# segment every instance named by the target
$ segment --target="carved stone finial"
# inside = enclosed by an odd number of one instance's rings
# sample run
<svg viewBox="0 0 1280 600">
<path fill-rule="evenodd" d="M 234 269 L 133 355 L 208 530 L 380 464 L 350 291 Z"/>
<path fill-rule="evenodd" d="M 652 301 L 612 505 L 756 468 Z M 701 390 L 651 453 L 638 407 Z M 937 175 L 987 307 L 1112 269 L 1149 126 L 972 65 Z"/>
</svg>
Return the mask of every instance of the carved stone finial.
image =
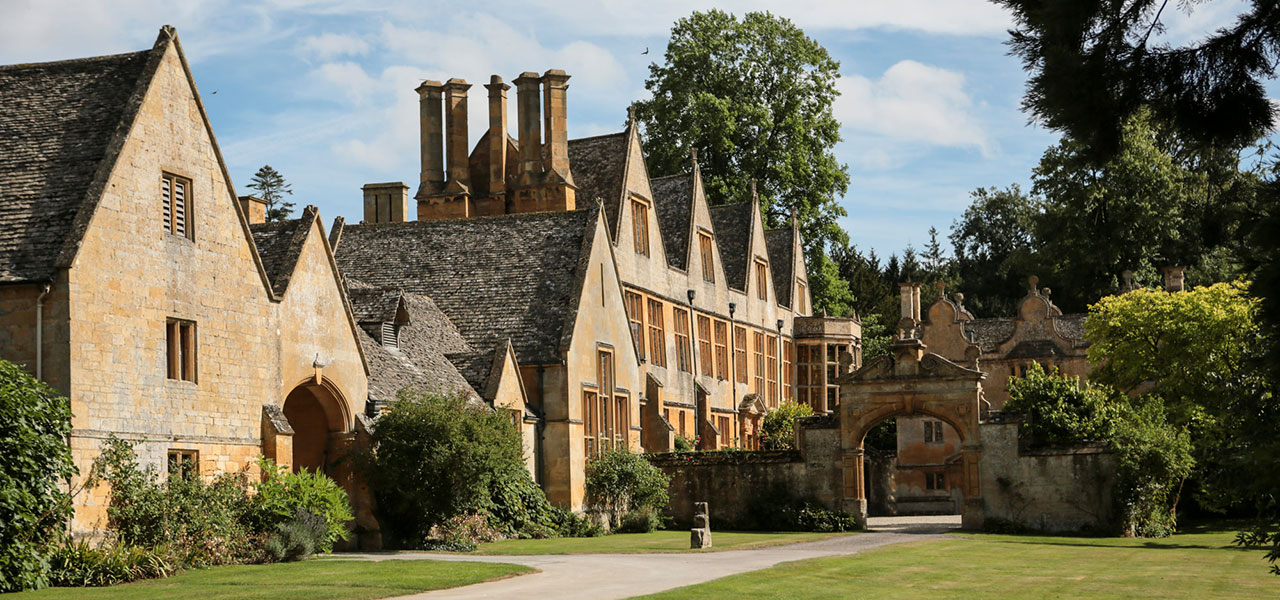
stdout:
<svg viewBox="0 0 1280 600">
<path fill-rule="evenodd" d="M 1037 293 L 1037 288 L 1039 280 L 1038 276 L 1032 274 L 1028 279 L 1029 288 L 1029 292 L 1033 294 Z"/>
<path fill-rule="evenodd" d="M 635 107 L 635 105 L 628 106 L 628 118 L 629 124 L 634 124 L 636 119 L 636 114 Z"/>
<path fill-rule="evenodd" d="M 1135 275 L 1133 271 L 1129 270 L 1126 270 L 1121 273 L 1122 282 L 1121 287 L 1121 292 L 1128 292 L 1137 289 L 1137 286 L 1134 280 Z"/>
<path fill-rule="evenodd" d="M 938 293 L 939 299 L 945 298 L 945 293 L 946 283 L 940 280 L 935 283 L 935 287 Z"/>
<path fill-rule="evenodd" d="M 752 198 L 755 199 L 757 196 L 757 182 L 756 178 L 751 178 L 750 183 L 750 189 Z"/>
<path fill-rule="evenodd" d="M 964 294 L 958 292 L 953 295 L 954 302 L 959 306 L 963 306 Z"/>
<path fill-rule="evenodd" d="M 1046 298 L 1050 297 L 1051 293 L 1051 288 L 1047 287 L 1041 289 L 1041 294 Z"/>
<path fill-rule="evenodd" d="M 695 147 L 691 147 L 690 150 L 691 160 L 696 163 L 698 159 L 698 149 Z"/>
</svg>

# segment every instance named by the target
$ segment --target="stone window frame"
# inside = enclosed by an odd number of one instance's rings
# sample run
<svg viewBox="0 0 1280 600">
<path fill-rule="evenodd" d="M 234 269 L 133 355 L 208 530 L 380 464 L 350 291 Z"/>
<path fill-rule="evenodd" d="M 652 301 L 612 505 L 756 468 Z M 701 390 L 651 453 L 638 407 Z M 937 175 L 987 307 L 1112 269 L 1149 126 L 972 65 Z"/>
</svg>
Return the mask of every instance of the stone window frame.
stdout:
<svg viewBox="0 0 1280 600">
<path fill-rule="evenodd" d="M 755 371 L 752 381 L 752 392 L 757 394 L 758 396 L 763 395 L 765 387 L 765 349 L 764 349 L 766 334 L 761 331 L 753 331 L 753 351 L 752 355 Z"/>
<path fill-rule="evenodd" d="M 636 342 L 638 358 L 642 361 L 646 359 L 646 330 L 644 316 L 644 297 L 634 291 L 624 291 L 624 302 L 632 334 Z"/>
<path fill-rule="evenodd" d="M 674 332 L 676 345 L 677 363 L 679 370 L 692 373 L 692 356 L 690 324 L 691 313 L 685 309 L 673 306 L 672 308 Z"/>
<path fill-rule="evenodd" d="M 650 364 L 665 368 L 667 364 L 665 346 L 664 308 L 662 303 L 659 299 L 647 298 L 648 318 L 647 322 L 649 337 Z"/>
<path fill-rule="evenodd" d="M 650 256 L 649 223 L 649 217 L 650 209 L 648 202 L 634 195 L 631 199 L 632 204 L 634 248 L 636 253 L 645 256 Z"/>
<path fill-rule="evenodd" d="M 166 454 L 166 471 L 169 477 L 173 477 L 175 474 L 183 478 L 193 478 L 199 476 L 199 450 L 185 449 L 170 448 Z"/>
<path fill-rule="evenodd" d="M 946 491 L 946 482 L 945 473 L 941 471 L 929 471 L 924 473 L 925 477 L 925 489 L 928 491 Z"/>
<path fill-rule="evenodd" d="M 166 378 L 170 380 L 198 383 L 198 336 L 197 325 L 195 321 L 176 318 L 168 318 L 165 325 L 166 337 Z"/>
<path fill-rule="evenodd" d="M 942 421 L 926 420 L 924 422 L 924 439 L 925 443 L 934 444 L 941 444 L 946 442 L 943 433 Z"/>
<path fill-rule="evenodd" d="M 734 356 L 736 379 L 738 383 L 747 384 L 749 380 L 748 372 L 747 347 L 747 328 L 735 324 L 733 328 L 735 345 L 734 346 Z"/>
<path fill-rule="evenodd" d="M 755 281 L 757 297 L 761 300 L 768 301 L 768 261 L 756 255 L 754 262 L 756 275 Z"/>
<path fill-rule="evenodd" d="M 623 392 L 615 392 L 614 399 L 613 430 L 613 443 L 616 448 L 624 448 L 629 447 L 630 407 L 630 394 Z"/>
<path fill-rule="evenodd" d="M 782 401 L 793 399 L 793 385 L 795 377 L 794 369 L 795 367 L 795 344 L 791 339 L 782 338 L 782 373 L 783 377 L 782 386 Z"/>
<path fill-rule="evenodd" d="M 160 199 L 162 206 L 162 220 L 166 234 L 172 235 L 194 241 L 192 199 L 192 179 L 169 171 L 162 171 L 160 186 Z"/>
<path fill-rule="evenodd" d="M 777 407 L 779 388 L 779 337 L 775 335 L 768 335 L 766 338 L 766 366 L 765 370 L 766 388 L 766 403 L 770 408 Z"/>
<path fill-rule="evenodd" d="M 696 331 L 698 339 L 700 368 L 701 375 L 710 377 L 714 376 L 714 350 L 712 346 L 712 320 L 710 316 L 699 314 L 697 317 L 697 327 Z"/>
<path fill-rule="evenodd" d="M 732 433 L 732 426 L 730 418 L 726 416 L 717 416 L 717 424 L 719 431 L 721 447 L 731 447 L 733 442 Z"/>
<path fill-rule="evenodd" d="M 804 315 L 808 314 L 807 299 L 807 283 L 802 279 L 796 277 L 797 291 L 796 301 L 792 303 L 796 306 L 796 314 L 800 315 Z"/>
<path fill-rule="evenodd" d="M 721 381 L 727 379 L 728 365 L 728 322 L 721 320 L 714 320 L 714 339 L 715 361 L 717 376 Z"/>
<path fill-rule="evenodd" d="M 712 284 L 715 280 L 714 261 L 714 238 L 712 233 L 700 227 L 697 233 L 698 237 L 703 280 Z"/>
</svg>

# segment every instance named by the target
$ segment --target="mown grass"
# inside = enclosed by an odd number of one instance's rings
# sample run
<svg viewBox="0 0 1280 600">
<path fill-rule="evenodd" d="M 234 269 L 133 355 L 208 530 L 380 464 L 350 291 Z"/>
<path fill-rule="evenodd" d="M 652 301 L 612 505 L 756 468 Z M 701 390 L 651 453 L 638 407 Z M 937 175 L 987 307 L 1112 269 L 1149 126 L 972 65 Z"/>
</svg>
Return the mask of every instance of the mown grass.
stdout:
<svg viewBox="0 0 1280 600">
<path fill-rule="evenodd" d="M 1110 538 L 1043 537 L 978 534 L 952 534 L 948 539 L 885 547 L 854 555 L 798 561 L 657 594 L 649 598 L 703 598 L 748 597 L 755 599 L 788 598 L 1000 598 L 1005 599 L 1088 598 L 1280 598 L 1280 577 L 1269 574 L 1259 549 L 1243 549 L 1233 546 L 1234 530 L 1191 532 L 1159 540 Z"/>
<path fill-rule="evenodd" d="M 637 534 L 617 534 L 593 538 L 559 538 L 535 540 L 505 540 L 479 545 L 474 553 L 489 555 L 593 554 L 598 553 L 668 553 L 740 550 L 822 540 L 838 535 L 850 535 L 845 533 L 755 532 L 712 531 L 713 548 L 703 550 L 690 550 L 690 532 L 686 530 L 676 530 Z"/>
<path fill-rule="evenodd" d="M 188 571 L 172 577 L 101 588 L 51 588 L 5 596 L 17 600 L 96 599 L 120 600 L 137 599 L 160 600 L 255 600 L 259 599 L 308 600 L 362 600 L 384 598 L 466 585 L 534 572 L 531 568 L 510 564 L 432 561 L 428 560 L 390 560 L 379 562 L 329 560 L 263 565 L 238 565 Z"/>
</svg>

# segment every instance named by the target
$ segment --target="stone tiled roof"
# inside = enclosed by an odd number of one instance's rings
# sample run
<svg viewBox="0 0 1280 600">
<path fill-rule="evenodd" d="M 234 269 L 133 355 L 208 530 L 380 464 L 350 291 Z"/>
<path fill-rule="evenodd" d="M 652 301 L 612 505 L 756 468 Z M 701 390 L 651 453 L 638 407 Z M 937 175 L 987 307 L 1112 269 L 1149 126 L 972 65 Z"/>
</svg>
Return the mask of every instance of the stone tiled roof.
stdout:
<svg viewBox="0 0 1280 600">
<path fill-rule="evenodd" d="M 392 290 L 371 288 L 354 288 L 348 290 L 348 297 L 355 320 L 359 323 L 378 323 L 395 322 L 405 292 L 398 289 Z"/>
<path fill-rule="evenodd" d="M 965 329 L 970 335 L 973 342 L 979 346 L 982 351 L 987 352 L 996 350 L 1001 343 L 1009 339 L 1015 331 L 1015 325 L 1011 319 L 995 318 L 988 318 L 984 319 L 974 319 L 965 322 Z"/>
<path fill-rule="evenodd" d="M 1058 334 L 1067 339 L 1075 341 L 1084 341 L 1085 337 L 1085 332 L 1084 325 L 1088 314 L 1079 313 L 1063 315 L 1053 319 L 1054 327 Z"/>
<path fill-rule="evenodd" d="M 345 226 L 335 254 L 342 274 L 380 288 L 397 289 L 430 296 L 473 348 L 492 348 L 499 340 L 510 339 L 522 364 L 546 364 L 557 360 L 566 324 L 576 308 L 584 263 L 589 255 L 588 227 L 598 214 L 596 210 L 519 214 L 475 218 Z"/>
<path fill-rule="evenodd" d="M 44 63 L 0 66 L 0 283 L 52 279 L 61 248 L 75 234 L 77 215 L 86 201 L 95 202 L 102 189 L 91 190 L 102 167 L 113 165 L 118 149 L 116 139 L 135 115 L 152 50 L 117 55 Z"/>
<path fill-rule="evenodd" d="M 726 279 L 729 286 L 738 290 L 745 290 L 747 271 L 751 259 L 748 255 L 750 248 L 752 217 L 751 202 L 740 202 L 713 207 L 709 210 L 726 274 Z"/>
<path fill-rule="evenodd" d="M 765 238 L 778 304 L 787 307 L 792 307 L 792 282 L 795 276 L 794 269 L 794 232 L 791 227 L 765 231 Z"/>
<path fill-rule="evenodd" d="M 369 399 L 379 410 L 394 401 L 401 390 L 407 388 L 428 392 L 452 392 L 459 391 L 475 398 L 480 397 L 446 356 L 472 350 L 447 317 L 430 298 L 406 292 L 402 297 L 410 321 L 399 329 L 398 349 L 391 350 L 383 346 L 366 332 L 360 329 L 359 335 L 369 363 Z M 374 288 L 356 287 L 351 290 L 392 294 L 400 293 Z M 352 282 L 361 287 L 368 284 Z M 356 303 L 353 297 L 353 310 Z"/>
<path fill-rule="evenodd" d="M 595 206 L 598 198 L 604 204 L 606 221 L 610 229 L 611 239 L 616 238 L 625 176 L 625 167 L 627 154 L 626 131 L 612 134 L 568 140 L 568 152 L 576 190 L 575 195 L 577 205 L 581 207 Z"/>
<path fill-rule="evenodd" d="M 482 395 L 486 393 L 493 366 L 496 349 L 492 348 L 486 351 L 449 354 L 447 357 L 463 378 L 469 383 L 471 387 Z"/>
<path fill-rule="evenodd" d="M 250 229 L 261 260 L 275 294 L 280 297 L 284 295 L 312 225 L 318 214 L 316 207 L 307 205 L 301 218 L 270 222 L 250 224 Z"/>
<path fill-rule="evenodd" d="M 1023 341 L 1018 343 L 1005 356 L 1005 358 L 1014 359 L 1037 358 L 1060 357 L 1067 355 L 1064 351 L 1056 345 L 1053 341 L 1045 339 Z"/>
<path fill-rule="evenodd" d="M 672 266 L 682 269 L 687 269 L 688 248 L 693 190 L 693 181 L 691 173 L 652 179 L 650 183 L 654 196 L 653 200 L 668 262 Z"/>
</svg>

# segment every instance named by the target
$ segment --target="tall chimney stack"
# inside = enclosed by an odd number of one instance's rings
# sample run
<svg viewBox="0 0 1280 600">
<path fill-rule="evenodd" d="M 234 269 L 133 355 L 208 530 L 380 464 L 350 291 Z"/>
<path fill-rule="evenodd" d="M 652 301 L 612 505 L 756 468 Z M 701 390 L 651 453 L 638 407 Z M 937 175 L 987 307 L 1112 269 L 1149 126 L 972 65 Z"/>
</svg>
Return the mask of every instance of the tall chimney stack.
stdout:
<svg viewBox="0 0 1280 600">
<path fill-rule="evenodd" d="M 489 94 L 489 194 L 493 196 L 503 194 L 505 190 L 505 177 L 507 158 L 507 137 L 508 133 L 507 104 L 507 92 L 511 87 L 504 83 L 501 77 L 495 74 L 491 76 L 491 82 L 485 86 Z"/>
<path fill-rule="evenodd" d="M 540 77 L 535 72 L 523 72 L 514 82 L 517 88 L 518 118 L 518 136 L 520 155 L 519 181 L 522 186 L 536 183 L 542 170 L 541 133 L 541 110 L 539 94 Z"/>
<path fill-rule="evenodd" d="M 408 220 L 408 186 L 402 182 L 389 182 L 385 183 L 372 183 L 363 185 L 364 223 L 368 224 L 381 223 L 404 222 Z"/>
<path fill-rule="evenodd" d="M 416 89 L 420 97 L 420 119 L 421 171 L 419 189 L 414 197 L 421 198 L 442 192 L 445 179 L 443 149 L 442 107 L 442 85 L 437 81 L 425 81 Z"/>
<path fill-rule="evenodd" d="M 545 72 L 541 79 L 544 96 L 544 110 L 547 147 L 545 151 L 544 169 L 548 174 L 548 178 L 573 184 L 567 148 L 567 82 L 570 77 L 563 70 L 553 69 Z"/>
<path fill-rule="evenodd" d="M 463 79 L 451 78 L 443 85 L 446 109 L 446 147 L 447 169 L 446 194 L 463 194 L 469 192 L 468 140 L 467 111 L 467 91 L 471 86 Z"/>
</svg>

